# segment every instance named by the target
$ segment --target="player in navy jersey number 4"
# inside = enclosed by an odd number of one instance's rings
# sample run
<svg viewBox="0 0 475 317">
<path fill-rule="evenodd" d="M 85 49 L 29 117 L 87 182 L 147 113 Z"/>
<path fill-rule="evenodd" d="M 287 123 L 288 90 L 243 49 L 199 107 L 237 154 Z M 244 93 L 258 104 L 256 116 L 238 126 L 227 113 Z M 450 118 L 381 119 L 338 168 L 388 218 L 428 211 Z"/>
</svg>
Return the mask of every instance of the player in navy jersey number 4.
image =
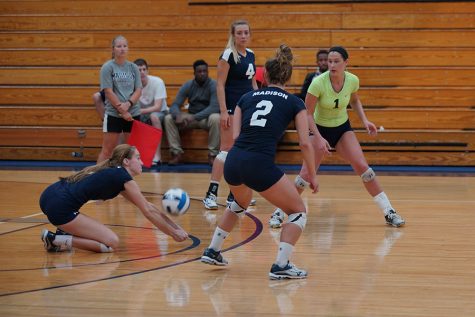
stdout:
<svg viewBox="0 0 475 317">
<path fill-rule="evenodd" d="M 228 206 L 213 235 L 210 245 L 204 252 L 201 261 L 208 264 L 221 265 L 229 264 L 221 255 L 221 250 L 225 239 L 248 207 L 252 197 L 252 190 L 259 192 L 262 197 L 283 210 L 288 216 L 288 222 L 283 226 L 276 261 L 271 267 L 269 274 L 270 279 L 290 279 L 307 278 L 307 271 L 298 268 L 289 261 L 295 244 L 298 240 L 306 224 L 306 208 L 294 185 L 274 163 L 277 143 L 286 129 L 291 120 L 295 120 L 300 145 L 304 160 L 310 168 L 314 167 L 314 153 L 308 133 L 309 130 L 306 109 L 302 100 L 284 90 L 284 86 L 290 79 L 292 72 L 292 53 L 290 48 L 282 44 L 277 51 L 275 57 L 267 61 L 265 65 L 267 82 L 269 86 L 260 90 L 246 93 L 238 102 L 234 112 L 233 135 L 235 142 L 227 156 L 224 167 L 224 176 L 234 196 L 235 200 Z M 310 186 L 316 191 L 316 174 L 314 168 L 312 172 L 313 177 L 310 181 Z"/>
<path fill-rule="evenodd" d="M 232 137 L 234 110 L 239 99 L 246 93 L 258 89 L 255 77 L 255 56 L 252 50 L 248 48 L 251 36 L 251 31 L 249 23 L 244 20 L 237 20 L 231 24 L 228 41 L 226 48 L 219 58 L 217 69 L 217 94 L 220 110 L 220 151 L 214 161 L 211 176 L 210 185 L 203 202 L 207 209 L 217 209 L 218 207 L 216 200 L 218 193 L 219 182 L 223 172 L 223 168 L 228 152 L 232 146 L 234 141 Z M 233 200 L 232 192 L 230 192 L 227 199 L 227 205 Z"/>
</svg>

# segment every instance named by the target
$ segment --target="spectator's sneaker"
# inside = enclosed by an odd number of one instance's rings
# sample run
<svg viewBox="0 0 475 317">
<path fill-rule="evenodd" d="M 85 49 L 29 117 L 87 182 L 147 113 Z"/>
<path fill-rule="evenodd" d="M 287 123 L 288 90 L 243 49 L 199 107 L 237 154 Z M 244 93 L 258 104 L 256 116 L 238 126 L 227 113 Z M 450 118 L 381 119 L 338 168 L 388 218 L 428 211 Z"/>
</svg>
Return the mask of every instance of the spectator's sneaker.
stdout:
<svg viewBox="0 0 475 317">
<path fill-rule="evenodd" d="M 228 265 L 228 261 L 222 257 L 221 252 L 219 251 L 214 251 L 214 250 L 210 248 L 206 248 L 201 258 L 201 262 L 212 265 L 224 266 Z"/>
<path fill-rule="evenodd" d="M 210 193 L 209 192 L 203 200 L 204 205 L 206 209 L 210 210 L 214 210 L 218 209 L 217 200 L 217 198 L 214 194 Z"/>
<path fill-rule="evenodd" d="M 251 199 L 250 204 L 249 202 L 249 206 L 255 206 L 257 202 L 256 199 Z"/>
<path fill-rule="evenodd" d="M 49 252 L 58 252 L 60 251 L 60 247 L 53 244 L 53 242 L 55 238 L 55 234 L 45 229 L 42 232 L 41 236 L 42 242 L 43 240 L 45 250 Z"/>
<path fill-rule="evenodd" d="M 405 224 L 405 220 L 398 214 L 392 208 L 385 216 L 386 223 L 395 227 L 399 227 Z"/>
<path fill-rule="evenodd" d="M 168 161 L 168 165 L 174 166 L 177 165 L 181 164 L 183 156 L 183 154 L 182 153 L 174 154 L 172 152 L 172 158 Z"/>
<path fill-rule="evenodd" d="M 152 162 L 152 166 L 157 166 L 157 167 L 161 165 L 161 161 L 159 159 L 157 160 L 154 159 Z"/>
<path fill-rule="evenodd" d="M 274 229 L 282 227 L 283 221 L 284 223 L 285 213 L 279 208 L 277 208 L 273 213 L 270 219 L 269 220 L 269 226 Z"/>
<path fill-rule="evenodd" d="M 288 262 L 286 266 L 285 267 L 281 267 L 276 264 L 273 264 L 269 273 L 269 278 L 273 280 L 286 279 L 303 279 L 307 277 L 307 272 L 298 268 L 293 264 L 289 262 Z"/>
</svg>

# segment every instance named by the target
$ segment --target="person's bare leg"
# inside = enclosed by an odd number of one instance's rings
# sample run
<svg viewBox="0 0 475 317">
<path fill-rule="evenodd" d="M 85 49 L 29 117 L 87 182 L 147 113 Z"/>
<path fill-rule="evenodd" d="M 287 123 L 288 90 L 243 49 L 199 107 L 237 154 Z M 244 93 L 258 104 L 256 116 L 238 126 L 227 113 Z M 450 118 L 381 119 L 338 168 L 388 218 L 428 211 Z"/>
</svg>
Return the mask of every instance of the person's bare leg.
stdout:
<svg viewBox="0 0 475 317">
<path fill-rule="evenodd" d="M 97 164 L 111 157 L 113 150 L 119 143 L 119 141 L 121 133 L 104 132 L 103 135 L 103 141 L 101 151 L 97 160 Z"/>
<path fill-rule="evenodd" d="M 119 247 L 119 238 L 114 232 L 104 225 L 96 220 L 80 213 L 75 219 L 66 224 L 57 227 L 68 234 L 66 235 L 56 235 L 53 244 L 60 246 L 66 246 L 70 248 L 73 247 L 81 249 L 100 253 L 101 252 L 111 252 Z"/>
</svg>

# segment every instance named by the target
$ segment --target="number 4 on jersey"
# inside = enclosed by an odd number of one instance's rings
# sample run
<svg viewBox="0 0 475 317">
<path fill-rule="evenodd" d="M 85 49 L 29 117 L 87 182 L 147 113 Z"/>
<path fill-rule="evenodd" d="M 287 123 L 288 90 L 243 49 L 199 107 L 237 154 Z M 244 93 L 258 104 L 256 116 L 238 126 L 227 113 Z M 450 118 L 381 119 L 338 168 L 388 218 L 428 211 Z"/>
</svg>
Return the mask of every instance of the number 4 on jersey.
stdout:
<svg viewBox="0 0 475 317">
<path fill-rule="evenodd" d="M 252 79 L 255 73 L 254 67 L 253 64 L 249 64 L 248 68 L 245 74 L 246 75 L 248 76 L 248 79 Z"/>
</svg>

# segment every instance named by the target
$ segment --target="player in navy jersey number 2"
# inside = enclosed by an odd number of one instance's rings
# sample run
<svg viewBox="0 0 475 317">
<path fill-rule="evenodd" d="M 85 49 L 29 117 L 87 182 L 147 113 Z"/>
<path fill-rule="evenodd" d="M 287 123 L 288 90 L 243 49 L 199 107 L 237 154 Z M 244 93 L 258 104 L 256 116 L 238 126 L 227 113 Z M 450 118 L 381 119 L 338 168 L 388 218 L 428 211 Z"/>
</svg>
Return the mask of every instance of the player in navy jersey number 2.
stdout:
<svg viewBox="0 0 475 317">
<path fill-rule="evenodd" d="M 306 208 L 294 185 L 274 163 L 277 143 L 286 129 L 291 120 L 295 120 L 300 145 L 304 160 L 311 170 L 314 166 L 314 153 L 308 133 L 309 129 L 305 105 L 301 99 L 285 91 L 284 86 L 290 79 L 292 72 L 292 53 L 290 48 L 283 44 L 277 49 L 275 57 L 265 63 L 266 77 L 269 86 L 265 88 L 244 94 L 238 102 L 234 112 L 233 135 L 235 142 L 228 154 L 224 167 L 224 176 L 231 189 L 235 199 L 226 209 L 216 228 L 209 246 L 204 252 L 201 261 L 208 264 L 221 265 L 229 264 L 221 255 L 221 250 L 225 239 L 248 207 L 252 197 L 252 190 L 259 192 L 262 197 L 283 210 L 288 216 L 288 221 L 283 227 L 280 238 L 279 248 L 276 260 L 269 273 L 270 279 L 306 278 L 307 272 L 298 268 L 289 261 L 295 244 L 299 238 L 306 224 Z M 314 169 L 311 173 L 310 187 L 316 192 L 316 174 Z"/>
</svg>

